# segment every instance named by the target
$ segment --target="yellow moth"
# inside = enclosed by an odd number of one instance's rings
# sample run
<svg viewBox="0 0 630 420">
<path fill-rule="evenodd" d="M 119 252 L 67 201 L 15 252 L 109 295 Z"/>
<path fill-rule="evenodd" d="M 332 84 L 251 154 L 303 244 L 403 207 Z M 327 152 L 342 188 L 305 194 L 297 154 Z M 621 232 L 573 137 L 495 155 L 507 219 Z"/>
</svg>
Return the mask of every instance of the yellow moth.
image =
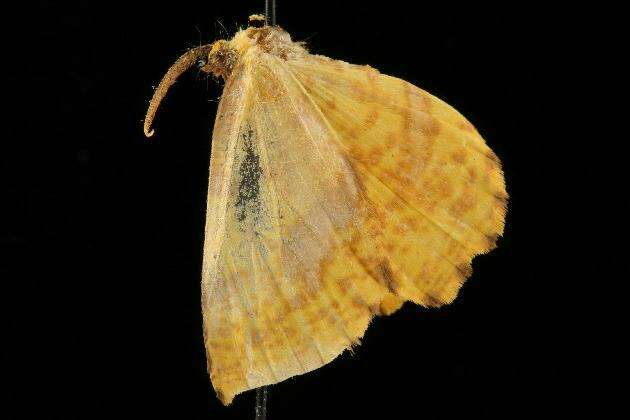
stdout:
<svg viewBox="0 0 630 420">
<path fill-rule="evenodd" d="M 202 302 L 205 342 L 210 378 L 220 400 L 228 405 L 236 394 L 317 369 L 359 342 L 373 316 L 392 314 L 407 300 L 431 308 L 452 302 L 465 279 L 471 274 L 471 258 L 493 249 L 504 228 L 507 197 L 500 162 L 473 126 L 451 106 L 408 82 L 365 67 L 311 54 L 279 27 L 253 25 L 237 33 L 230 41 L 222 40 L 188 51 L 171 67 L 156 90 L 145 119 L 144 132 L 150 137 L 153 117 L 167 90 L 186 69 L 199 63 L 202 70 L 226 80 L 213 131 L 202 276 Z"/>
</svg>

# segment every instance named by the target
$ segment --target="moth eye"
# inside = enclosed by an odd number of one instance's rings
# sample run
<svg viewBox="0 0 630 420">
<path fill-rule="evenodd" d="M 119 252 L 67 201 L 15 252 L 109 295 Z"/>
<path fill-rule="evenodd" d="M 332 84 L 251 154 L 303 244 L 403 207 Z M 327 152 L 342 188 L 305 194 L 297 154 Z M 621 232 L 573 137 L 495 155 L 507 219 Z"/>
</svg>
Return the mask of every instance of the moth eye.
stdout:
<svg viewBox="0 0 630 420">
<path fill-rule="evenodd" d="M 202 58 L 197 60 L 197 65 L 199 68 L 204 67 L 207 63 L 208 62 L 204 59 Z"/>
</svg>

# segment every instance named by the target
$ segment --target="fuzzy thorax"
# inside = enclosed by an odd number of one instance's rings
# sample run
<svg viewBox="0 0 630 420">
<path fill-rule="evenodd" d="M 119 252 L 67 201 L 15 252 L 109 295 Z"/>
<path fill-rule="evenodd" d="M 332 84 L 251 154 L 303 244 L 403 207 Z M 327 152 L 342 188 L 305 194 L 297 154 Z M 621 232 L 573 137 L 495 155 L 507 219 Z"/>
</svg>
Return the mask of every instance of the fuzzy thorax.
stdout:
<svg viewBox="0 0 630 420">
<path fill-rule="evenodd" d="M 222 40 L 216 41 L 208 55 L 206 64 L 200 69 L 217 77 L 221 77 L 225 80 L 229 77 L 236 63 L 243 57 L 250 52 L 255 53 L 268 53 L 279 57 L 285 59 L 305 53 L 304 49 L 300 43 L 293 42 L 289 34 L 279 27 L 265 26 L 260 28 L 252 27 L 239 31 L 230 41 Z"/>
</svg>

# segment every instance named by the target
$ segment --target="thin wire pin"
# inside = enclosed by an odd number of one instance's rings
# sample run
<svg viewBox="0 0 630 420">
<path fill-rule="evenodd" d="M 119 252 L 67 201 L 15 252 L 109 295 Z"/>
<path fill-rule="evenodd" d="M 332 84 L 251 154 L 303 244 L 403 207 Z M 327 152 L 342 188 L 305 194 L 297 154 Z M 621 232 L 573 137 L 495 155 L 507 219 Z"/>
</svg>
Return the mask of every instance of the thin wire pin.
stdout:
<svg viewBox="0 0 630 420">
<path fill-rule="evenodd" d="M 276 1 L 274 0 L 265 0 L 265 23 L 268 25 L 275 26 L 276 24 Z"/>
<path fill-rule="evenodd" d="M 267 402 L 268 386 L 263 386 L 256 389 L 255 416 L 255 420 L 266 420 L 267 416 Z M 265 24 L 267 25 L 276 26 L 276 4 L 275 0 L 265 0 Z"/>
</svg>

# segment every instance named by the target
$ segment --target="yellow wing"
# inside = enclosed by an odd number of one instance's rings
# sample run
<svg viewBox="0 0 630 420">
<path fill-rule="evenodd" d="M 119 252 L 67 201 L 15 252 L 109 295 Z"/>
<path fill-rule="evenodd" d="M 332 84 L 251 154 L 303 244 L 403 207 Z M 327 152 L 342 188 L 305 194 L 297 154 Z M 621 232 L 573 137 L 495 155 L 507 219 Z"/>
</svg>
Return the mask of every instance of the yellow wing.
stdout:
<svg viewBox="0 0 630 420">
<path fill-rule="evenodd" d="M 454 299 L 462 283 L 471 273 L 470 263 L 473 256 L 492 250 L 498 237 L 503 232 L 507 198 L 500 162 L 475 129 L 464 117 L 446 103 L 403 80 L 381 74 L 368 66 L 358 66 L 320 56 L 306 54 L 288 61 L 288 65 L 315 105 L 321 110 L 353 169 L 371 215 L 351 246 L 371 272 L 388 274 L 392 291 L 401 298 L 429 306 L 438 306 Z"/>
<path fill-rule="evenodd" d="M 499 162 L 469 122 L 449 106 L 406 82 L 379 74 L 375 70 L 306 54 L 285 59 L 253 49 L 243 55 L 225 87 L 215 127 L 211 165 L 203 275 L 204 332 L 212 381 L 222 402 L 229 403 L 237 393 L 319 368 L 359 340 L 373 315 L 395 311 L 405 299 L 433 307 L 452 301 L 469 272 L 471 258 L 492 248 L 503 229 L 507 196 Z"/>
<path fill-rule="evenodd" d="M 224 88 L 213 136 L 202 284 L 204 333 L 211 379 L 219 397 L 226 405 L 238 393 L 315 369 L 329 362 L 362 336 L 374 312 L 395 310 L 402 303 L 368 273 L 349 245 L 365 217 L 361 191 L 352 167 L 343 154 L 330 127 L 282 60 L 272 55 L 251 53 L 243 56 Z"/>
</svg>

